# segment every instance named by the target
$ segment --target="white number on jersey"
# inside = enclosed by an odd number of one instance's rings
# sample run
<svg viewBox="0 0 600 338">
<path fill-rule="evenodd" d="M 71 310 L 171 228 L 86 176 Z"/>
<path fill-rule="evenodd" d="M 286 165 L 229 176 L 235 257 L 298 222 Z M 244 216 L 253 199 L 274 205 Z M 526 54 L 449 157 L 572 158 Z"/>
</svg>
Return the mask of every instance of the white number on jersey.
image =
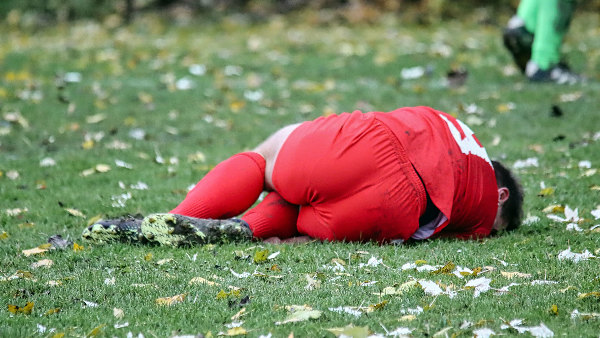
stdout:
<svg viewBox="0 0 600 338">
<path fill-rule="evenodd" d="M 451 133 L 454 139 L 460 148 L 462 153 L 466 155 L 471 154 L 479 157 L 485 160 L 488 164 L 492 165 L 490 160 L 486 152 L 485 148 L 480 145 L 475 138 L 474 133 L 468 126 L 459 120 L 456 120 L 458 124 L 462 130 L 465 137 L 463 138 L 461 137 L 461 133 L 453 123 L 447 119 L 443 114 L 438 115 L 446 122 Z"/>
</svg>

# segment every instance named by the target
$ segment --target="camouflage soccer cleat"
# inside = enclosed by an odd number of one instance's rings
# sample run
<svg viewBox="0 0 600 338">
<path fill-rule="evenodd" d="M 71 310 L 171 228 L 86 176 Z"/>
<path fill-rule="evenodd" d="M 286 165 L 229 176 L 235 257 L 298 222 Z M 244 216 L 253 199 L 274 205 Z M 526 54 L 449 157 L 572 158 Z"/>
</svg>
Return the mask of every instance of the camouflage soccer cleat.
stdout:
<svg viewBox="0 0 600 338">
<path fill-rule="evenodd" d="M 82 234 L 82 238 L 85 240 L 101 243 L 121 241 L 119 242 L 135 242 L 140 241 L 144 242 L 146 240 L 141 235 L 141 227 L 142 221 L 141 217 L 128 216 L 117 219 L 101 220 L 90 226 L 85 229 Z"/>
<path fill-rule="evenodd" d="M 141 226 L 141 235 L 150 242 L 168 246 L 182 246 L 198 244 L 216 243 L 220 243 L 232 241 L 252 240 L 252 232 L 247 223 L 240 219 L 234 218 L 221 220 L 217 219 L 203 219 L 174 214 L 163 213 L 149 215 L 144 219 Z"/>
</svg>

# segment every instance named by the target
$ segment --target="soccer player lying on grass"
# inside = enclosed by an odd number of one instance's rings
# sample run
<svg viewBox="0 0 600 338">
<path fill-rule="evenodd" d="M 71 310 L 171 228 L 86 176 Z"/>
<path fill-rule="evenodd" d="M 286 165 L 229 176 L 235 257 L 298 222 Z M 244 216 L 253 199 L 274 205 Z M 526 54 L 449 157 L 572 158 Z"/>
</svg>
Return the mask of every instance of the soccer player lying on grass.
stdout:
<svg viewBox="0 0 600 338">
<path fill-rule="evenodd" d="M 129 218 L 101 221 L 83 230 L 84 239 L 103 241 L 115 240 L 148 242 L 175 246 L 245 239 L 268 239 L 272 242 L 291 241 L 300 236 L 329 241 L 377 241 L 381 243 L 401 243 L 410 239 L 419 240 L 433 237 L 482 238 L 496 231 L 513 230 L 521 224 L 523 196 L 520 187 L 509 171 L 498 162 L 490 161 L 485 150 L 468 126 L 448 114 L 426 107 L 407 107 L 388 112 L 355 112 L 329 116 L 282 128 L 252 151 L 237 154 L 220 163 L 198 182 L 179 205 L 168 213 L 150 215 L 142 219 Z M 262 201 L 239 218 L 233 218 L 250 208 L 264 190 L 270 191 Z"/>
</svg>

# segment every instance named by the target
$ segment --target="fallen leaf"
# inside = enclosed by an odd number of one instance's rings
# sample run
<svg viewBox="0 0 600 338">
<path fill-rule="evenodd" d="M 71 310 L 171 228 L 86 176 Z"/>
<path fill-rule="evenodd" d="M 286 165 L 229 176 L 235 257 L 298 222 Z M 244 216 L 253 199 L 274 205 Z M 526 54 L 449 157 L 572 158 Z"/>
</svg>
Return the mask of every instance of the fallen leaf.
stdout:
<svg viewBox="0 0 600 338">
<path fill-rule="evenodd" d="M 292 311 L 285 320 L 276 322 L 275 325 L 280 325 L 288 323 L 298 322 L 302 321 L 306 321 L 310 319 L 317 319 L 321 316 L 322 312 L 318 310 L 298 310 L 296 311 Z"/>
<path fill-rule="evenodd" d="M 121 309 L 117 308 L 113 308 L 113 316 L 118 319 L 122 319 L 124 316 L 124 311 Z"/>
<path fill-rule="evenodd" d="M 550 314 L 556 316 L 559 314 L 558 307 L 556 304 L 554 304 L 550 307 L 549 312 Z"/>
<path fill-rule="evenodd" d="M 53 261 L 49 259 L 44 259 L 40 260 L 31 264 L 31 266 L 33 269 L 41 267 L 49 267 L 53 265 Z"/>
<path fill-rule="evenodd" d="M 14 314 L 22 313 L 27 315 L 31 314 L 34 307 L 34 303 L 32 302 L 27 302 L 25 306 L 21 307 L 15 305 L 9 304 L 8 307 L 8 311 Z"/>
<path fill-rule="evenodd" d="M 101 324 L 99 325 L 90 331 L 87 335 L 87 337 L 94 337 L 100 334 L 102 330 L 105 326 L 105 324 Z"/>
<path fill-rule="evenodd" d="M 186 293 L 182 294 L 181 294 L 170 297 L 165 297 L 156 299 L 156 303 L 159 305 L 171 306 L 172 305 L 183 302 L 187 294 Z"/>
<path fill-rule="evenodd" d="M 540 197 L 544 197 L 549 196 L 554 194 L 555 189 L 552 187 L 548 187 L 543 189 L 538 193 L 539 198 Z"/>
<path fill-rule="evenodd" d="M 73 243 L 73 251 L 75 251 L 75 252 L 84 250 L 84 247 L 76 243 Z"/>
<path fill-rule="evenodd" d="M 195 277 L 191 279 L 188 284 L 190 285 L 197 284 L 206 284 L 212 286 L 220 286 L 220 284 L 219 283 L 208 280 L 202 277 Z"/>
<path fill-rule="evenodd" d="M 509 272 L 501 271 L 501 275 L 508 279 L 511 279 L 516 277 L 521 278 L 530 278 L 533 276 L 530 274 L 518 272 Z"/>
<path fill-rule="evenodd" d="M 590 297 L 595 297 L 600 299 L 600 292 L 590 292 L 586 293 L 582 293 L 578 295 L 577 299 L 579 300 L 584 299 Z"/>
<path fill-rule="evenodd" d="M 347 325 L 349 326 L 343 327 L 325 329 L 338 337 L 346 337 L 361 338 L 365 338 L 369 336 L 370 332 L 368 326 L 360 327 L 362 326 L 355 326 L 352 324 Z"/>
<path fill-rule="evenodd" d="M 86 218 L 86 216 L 80 211 L 76 209 L 70 208 L 65 208 L 65 212 L 66 210 L 70 215 L 83 218 Z"/>
<path fill-rule="evenodd" d="M 237 312 L 234 316 L 231 317 L 231 320 L 234 321 L 238 319 L 244 315 L 246 314 L 246 308 L 242 308 L 241 310 Z"/>
<path fill-rule="evenodd" d="M 61 310 L 61 308 L 55 308 L 47 310 L 44 314 L 44 316 L 48 316 L 50 315 L 59 313 Z"/>
<path fill-rule="evenodd" d="M 245 335 L 249 332 L 247 330 L 242 327 L 235 327 L 228 330 L 227 331 L 224 335 L 227 336 L 232 336 Z"/>
<path fill-rule="evenodd" d="M 267 249 L 263 249 L 265 250 L 260 250 L 255 252 L 253 258 L 254 263 L 259 264 L 265 262 L 267 259 L 269 254 L 269 250 Z"/>
<path fill-rule="evenodd" d="M 449 261 L 442 267 L 436 270 L 431 272 L 433 274 L 449 274 L 453 271 L 456 266 L 453 262 Z"/>
<path fill-rule="evenodd" d="M 0 240 L 4 240 L 9 238 L 9 234 L 5 231 L 2 231 L 2 233 L 0 233 Z"/>
<path fill-rule="evenodd" d="M 38 247 L 30 249 L 22 250 L 22 252 L 25 256 L 29 256 L 37 254 L 42 254 L 48 251 L 48 249 L 43 249 L 39 247 Z"/>
</svg>

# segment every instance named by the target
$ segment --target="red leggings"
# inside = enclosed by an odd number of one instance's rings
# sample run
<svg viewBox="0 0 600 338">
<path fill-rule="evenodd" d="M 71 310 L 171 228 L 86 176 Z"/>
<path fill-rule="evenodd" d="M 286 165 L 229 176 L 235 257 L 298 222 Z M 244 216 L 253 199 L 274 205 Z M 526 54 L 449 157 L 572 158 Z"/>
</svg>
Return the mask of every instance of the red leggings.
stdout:
<svg viewBox="0 0 600 338">
<path fill-rule="evenodd" d="M 355 112 L 351 114 L 346 113 L 303 123 L 288 137 L 278 155 L 273 172 L 273 181 L 276 192 L 271 192 L 256 206 L 248 211 L 242 218 L 249 224 L 256 238 L 265 238 L 275 236 L 282 238 L 290 237 L 299 233 L 323 240 L 345 240 L 350 241 L 408 239 L 419 227 L 418 219 L 426 208 L 426 196 L 424 188 L 399 142 L 389 129 L 372 114 Z M 256 201 L 256 185 L 264 181 L 264 159 L 256 153 L 242 153 L 224 161 L 199 182 L 182 203 L 172 211 L 194 217 L 221 218 L 232 214 L 223 210 L 238 210 Z M 220 207 L 184 207 L 198 203 L 210 204 L 206 197 L 213 194 L 224 196 L 215 202 Z M 232 176 L 244 178 L 231 186 L 222 183 L 210 184 L 210 176 L 223 182 Z M 187 210 L 207 210 L 218 209 L 220 213 L 192 212 Z M 216 170 L 222 171 L 220 175 L 214 174 Z"/>
</svg>

